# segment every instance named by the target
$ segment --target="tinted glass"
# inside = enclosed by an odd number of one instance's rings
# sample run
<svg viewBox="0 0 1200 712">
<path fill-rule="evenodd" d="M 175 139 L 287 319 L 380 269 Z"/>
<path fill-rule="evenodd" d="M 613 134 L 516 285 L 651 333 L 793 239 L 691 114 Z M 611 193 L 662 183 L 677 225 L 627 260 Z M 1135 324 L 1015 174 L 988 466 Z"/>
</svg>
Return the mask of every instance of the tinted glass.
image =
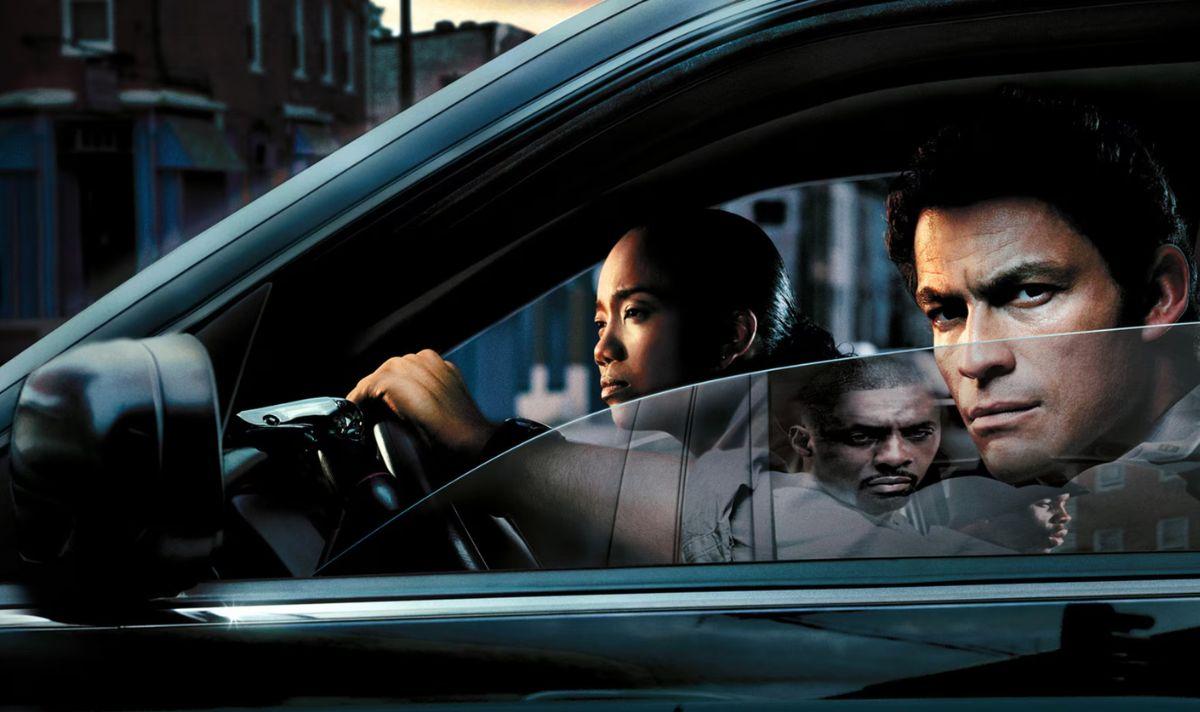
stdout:
<svg viewBox="0 0 1200 712">
<path fill-rule="evenodd" d="M 414 511 L 454 507 L 494 568 L 559 568 L 778 560 L 1039 554 L 1197 549 L 1200 514 L 1200 393 L 1193 377 L 1175 378 L 1195 366 L 1196 325 L 1180 325 L 1167 332 L 1127 329 L 972 344 L 861 357 L 733 377 L 654 395 L 572 422 L 489 461 L 451 484 Z M 947 384 L 963 360 L 998 351 L 1010 355 L 1015 367 L 973 394 L 957 387 L 957 405 Z M 409 512 L 376 535 L 401 527 Z M 1086 367 L 1101 356 L 1109 368 Z"/>
</svg>

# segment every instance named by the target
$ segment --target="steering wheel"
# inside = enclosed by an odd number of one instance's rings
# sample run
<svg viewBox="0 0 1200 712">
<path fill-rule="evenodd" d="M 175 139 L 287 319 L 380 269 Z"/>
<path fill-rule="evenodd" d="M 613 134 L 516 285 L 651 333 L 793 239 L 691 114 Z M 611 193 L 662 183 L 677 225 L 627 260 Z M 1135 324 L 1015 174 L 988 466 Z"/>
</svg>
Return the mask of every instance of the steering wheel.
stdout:
<svg viewBox="0 0 1200 712">
<path fill-rule="evenodd" d="M 318 571 L 319 575 L 408 570 L 483 570 L 487 567 L 456 506 L 449 498 L 434 494 L 442 482 L 435 476 L 434 459 L 427 442 L 412 424 L 398 417 L 382 405 L 372 404 L 363 409 L 371 438 L 386 471 L 372 472 L 349 487 L 342 521 L 326 561 Z"/>
<path fill-rule="evenodd" d="M 239 527 L 251 535 L 246 541 L 265 542 L 263 561 L 277 561 L 293 575 L 315 575 L 417 571 L 476 570 L 486 568 L 457 510 L 446 496 L 429 496 L 436 491 L 434 460 L 418 431 L 383 407 L 372 405 L 364 409 L 343 398 L 312 398 L 238 412 L 231 425 L 227 443 L 234 447 L 226 456 L 226 490 L 232 493 Z M 263 567 L 258 560 L 242 552 L 234 563 L 253 572 Z"/>
</svg>

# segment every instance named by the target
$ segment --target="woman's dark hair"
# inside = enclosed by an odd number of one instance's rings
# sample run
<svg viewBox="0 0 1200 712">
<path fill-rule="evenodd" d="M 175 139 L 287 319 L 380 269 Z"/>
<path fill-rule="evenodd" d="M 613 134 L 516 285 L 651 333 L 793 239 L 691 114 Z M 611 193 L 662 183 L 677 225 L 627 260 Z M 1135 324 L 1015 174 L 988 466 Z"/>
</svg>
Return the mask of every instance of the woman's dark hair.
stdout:
<svg viewBox="0 0 1200 712">
<path fill-rule="evenodd" d="M 669 281 L 672 297 L 682 312 L 687 336 L 686 353 L 712 354 L 711 362 L 717 362 L 720 345 L 735 310 L 752 310 L 757 320 L 756 344 L 749 357 L 736 360 L 729 370 L 734 373 L 840 357 L 830 333 L 799 313 L 786 267 L 771 240 L 756 224 L 738 215 L 715 209 L 699 209 L 655 217 L 632 231 L 641 234 L 646 257 Z M 698 370 L 710 364 L 696 363 Z"/>
<path fill-rule="evenodd" d="M 887 200 L 887 249 L 912 294 L 916 286 L 913 243 L 918 218 L 927 209 L 964 207 L 995 198 L 1031 197 L 1050 205 L 1074 230 L 1094 244 L 1121 292 L 1124 321 L 1140 321 L 1147 298 L 1148 275 L 1156 250 L 1162 245 L 1176 245 L 1184 254 L 1192 271 L 1186 321 L 1196 318 L 1196 272 L 1192 246 L 1161 164 L 1133 127 L 1085 104 L 1011 88 L 979 105 L 972 107 L 963 119 L 947 125 L 917 149 L 909 168 L 896 179 Z"/>
</svg>

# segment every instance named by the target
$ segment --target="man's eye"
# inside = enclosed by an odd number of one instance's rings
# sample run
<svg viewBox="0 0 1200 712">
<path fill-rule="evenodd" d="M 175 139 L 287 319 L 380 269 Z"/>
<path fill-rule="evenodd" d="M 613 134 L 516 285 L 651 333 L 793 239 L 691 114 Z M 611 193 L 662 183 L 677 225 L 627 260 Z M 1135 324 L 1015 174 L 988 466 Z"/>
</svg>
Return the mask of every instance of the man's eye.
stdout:
<svg viewBox="0 0 1200 712">
<path fill-rule="evenodd" d="M 852 431 L 847 433 L 845 439 L 848 444 L 859 446 L 871 445 L 875 441 L 871 436 L 862 432 Z"/>
<path fill-rule="evenodd" d="M 946 330 L 953 326 L 956 319 L 947 315 L 944 310 L 940 308 L 935 308 L 926 313 L 934 329 L 941 330 Z"/>
<path fill-rule="evenodd" d="M 964 305 L 953 303 L 946 303 L 926 310 L 926 315 L 934 329 L 943 331 L 954 327 L 960 320 L 966 316 L 966 310 Z"/>
<path fill-rule="evenodd" d="M 1039 306 L 1049 301 L 1052 297 L 1055 291 L 1051 285 L 1039 284 L 1023 285 L 1015 291 L 1011 300 L 1012 305 L 1020 307 L 1030 307 Z"/>
<path fill-rule="evenodd" d="M 920 427 L 906 432 L 905 436 L 909 441 L 920 442 L 926 440 L 934 434 L 935 430 L 933 427 Z"/>
</svg>

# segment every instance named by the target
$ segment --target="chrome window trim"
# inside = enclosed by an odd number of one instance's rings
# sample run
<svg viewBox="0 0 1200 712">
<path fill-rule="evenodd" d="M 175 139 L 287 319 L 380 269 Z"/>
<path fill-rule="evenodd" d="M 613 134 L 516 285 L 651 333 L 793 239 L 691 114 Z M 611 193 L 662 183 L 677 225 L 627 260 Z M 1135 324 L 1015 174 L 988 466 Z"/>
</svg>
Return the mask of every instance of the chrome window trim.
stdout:
<svg viewBox="0 0 1200 712">
<path fill-rule="evenodd" d="M 753 611 L 929 605 L 966 605 L 1065 601 L 1200 598 L 1200 578 L 1150 580 L 1122 580 L 880 587 L 755 589 L 708 591 L 630 592 L 468 597 L 435 597 L 357 601 L 252 604 L 204 605 L 176 605 L 159 613 L 176 621 L 126 624 L 120 627 L 130 629 L 207 625 L 233 626 L 481 618 L 615 614 Z M 29 629 L 79 629 L 104 627 L 55 621 L 32 609 L 0 610 L 0 630 Z"/>
</svg>

